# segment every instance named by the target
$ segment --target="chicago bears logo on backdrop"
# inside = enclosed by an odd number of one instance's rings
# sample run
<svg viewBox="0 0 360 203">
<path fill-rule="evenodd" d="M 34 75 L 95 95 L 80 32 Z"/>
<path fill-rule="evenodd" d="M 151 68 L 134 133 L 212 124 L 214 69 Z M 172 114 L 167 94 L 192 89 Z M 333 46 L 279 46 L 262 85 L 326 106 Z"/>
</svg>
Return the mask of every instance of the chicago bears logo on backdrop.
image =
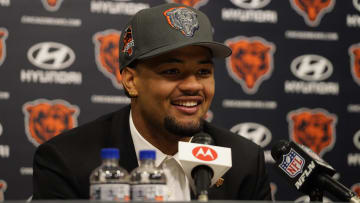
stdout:
<svg viewBox="0 0 360 203">
<path fill-rule="evenodd" d="M 335 0 L 290 0 L 291 5 L 296 12 L 304 17 L 306 24 L 310 26 L 314 27 L 319 25 L 321 20 L 325 13 L 329 12 L 333 9 L 335 2 Z"/>
<path fill-rule="evenodd" d="M 298 110 L 292 111 L 288 113 L 288 117 L 290 138 L 296 142 L 300 144 L 304 145 L 308 147 L 321 156 L 326 152 L 332 149 L 335 143 L 335 136 L 336 132 L 335 127 L 337 121 L 337 117 L 323 109 L 316 109 L 312 110 L 304 108 Z"/>
<path fill-rule="evenodd" d="M 0 64 L 1 66 L 4 61 L 6 57 L 6 45 L 5 40 L 7 39 L 8 33 L 7 29 L 2 27 L 0 29 Z"/>
<path fill-rule="evenodd" d="M 235 81 L 239 83 L 244 91 L 249 94 L 253 94 L 257 92 L 258 88 L 262 82 L 266 79 L 270 77 L 273 70 L 273 56 L 275 49 L 275 45 L 261 38 L 257 37 L 253 37 L 249 38 L 241 36 L 237 36 L 237 37 L 226 40 L 225 43 L 227 45 L 232 49 L 233 53 L 226 61 L 227 69 L 230 75 Z"/>
<path fill-rule="evenodd" d="M 41 0 L 46 10 L 51 11 L 53 12 L 58 10 L 59 9 L 61 4 L 62 4 L 63 0 Z"/>
<path fill-rule="evenodd" d="M 4 193 L 6 191 L 7 187 L 7 183 L 3 180 L 0 179 L 0 202 L 5 200 Z"/>
<path fill-rule="evenodd" d="M 163 13 L 166 18 L 169 25 L 178 30 L 184 35 L 187 37 L 193 37 L 193 36 L 195 32 L 199 27 L 199 25 L 196 13 L 189 9 L 184 7 L 177 7 L 175 8 L 171 8 L 167 10 Z"/>
<path fill-rule="evenodd" d="M 199 7 L 200 7 L 208 3 L 208 0 L 167 0 L 168 3 L 177 3 L 186 5 L 194 8 L 199 9 Z"/>
<path fill-rule="evenodd" d="M 353 45 L 349 48 L 349 52 L 351 60 L 350 62 L 351 66 L 351 73 L 354 80 L 359 86 L 360 84 L 360 43 L 358 44 Z"/>
<path fill-rule="evenodd" d="M 351 188 L 351 190 L 355 192 L 359 198 L 360 196 L 360 183 L 358 183 L 354 184 Z"/>
<path fill-rule="evenodd" d="M 32 102 L 28 102 L 23 105 L 23 112 L 25 115 L 25 127 L 27 136 L 30 141 L 36 146 L 37 146 L 54 137 L 60 133 L 73 128 L 77 126 L 77 120 L 79 113 L 79 108 L 74 105 L 70 105 L 67 101 L 61 100 L 53 100 L 51 101 L 43 99 L 39 99 Z"/>
<path fill-rule="evenodd" d="M 97 32 L 93 37 L 93 41 L 95 45 L 95 59 L 97 66 L 98 70 L 100 70 L 106 77 L 110 78 L 113 84 L 117 88 L 122 89 L 122 85 L 121 80 L 122 80 L 120 71 L 119 66 L 119 43 L 121 32 L 116 30 L 106 30 L 101 32 Z"/>
</svg>

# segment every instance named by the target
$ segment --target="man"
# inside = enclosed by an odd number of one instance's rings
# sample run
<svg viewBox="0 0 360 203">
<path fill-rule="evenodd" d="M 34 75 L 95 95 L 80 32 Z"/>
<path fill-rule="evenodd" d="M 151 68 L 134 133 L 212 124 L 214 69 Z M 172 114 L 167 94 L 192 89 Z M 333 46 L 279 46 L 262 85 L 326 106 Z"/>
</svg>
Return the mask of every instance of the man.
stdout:
<svg viewBox="0 0 360 203">
<path fill-rule="evenodd" d="M 264 155 L 262 149 L 250 141 L 228 131 L 216 127 L 202 120 L 208 110 L 214 95 L 214 66 L 211 58 L 218 57 L 223 58 L 230 55 L 231 51 L 227 46 L 213 41 L 211 24 L 205 14 L 190 7 L 178 4 L 165 4 L 156 7 L 140 11 L 133 17 L 123 31 L 120 41 L 120 67 L 122 74 L 122 82 L 127 95 L 131 98 L 131 105 L 60 135 L 40 146 L 36 152 L 34 159 L 34 199 L 89 199 L 89 175 L 94 168 L 100 165 L 101 161 L 99 155 L 101 148 L 108 147 L 116 147 L 120 149 L 120 165 L 130 172 L 138 166 L 137 152 L 143 149 L 155 149 L 157 153 L 156 165 L 163 168 L 167 176 L 169 191 L 169 200 L 184 201 L 194 198 L 186 177 L 177 157 L 178 141 L 189 141 L 194 133 L 203 131 L 211 135 L 215 141 L 215 145 L 232 148 L 233 167 L 223 176 L 223 185 L 213 186 L 209 191 L 209 199 L 232 199 L 271 200 L 270 189 L 264 163 Z"/>
</svg>

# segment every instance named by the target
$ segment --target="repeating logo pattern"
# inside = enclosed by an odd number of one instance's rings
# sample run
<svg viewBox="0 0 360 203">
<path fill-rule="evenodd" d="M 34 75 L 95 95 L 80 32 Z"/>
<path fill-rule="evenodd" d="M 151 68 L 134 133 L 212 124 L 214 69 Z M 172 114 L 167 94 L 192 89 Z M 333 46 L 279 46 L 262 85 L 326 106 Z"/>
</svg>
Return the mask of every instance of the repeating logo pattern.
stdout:
<svg viewBox="0 0 360 203">
<path fill-rule="evenodd" d="M 5 192 L 7 188 L 7 184 L 4 180 L 0 180 L 0 201 L 4 201 L 5 199 L 4 192 Z"/>
<path fill-rule="evenodd" d="M 360 150 L 360 130 L 358 130 L 355 134 L 353 138 L 353 142 L 356 148 Z"/>
<path fill-rule="evenodd" d="M 359 44 L 355 44 L 351 46 L 350 45 L 349 51 L 351 68 L 351 73 L 354 80 L 359 86 L 360 84 L 360 42 Z"/>
<path fill-rule="evenodd" d="M 253 94 L 257 92 L 258 88 L 262 82 L 270 77 L 274 68 L 273 65 L 274 61 L 273 56 L 275 49 L 275 45 L 259 37 L 251 37 L 251 38 L 240 36 L 239 36 L 226 40 L 225 43 L 232 49 L 233 53 L 230 57 L 227 58 L 226 64 L 228 72 L 233 79 L 240 84 L 243 90 L 248 94 Z"/>
<path fill-rule="evenodd" d="M 329 60 L 324 57 L 317 55 L 307 54 L 309 55 L 305 55 L 299 56 L 292 61 L 291 66 L 291 70 L 294 75 L 300 79 L 308 81 L 321 81 L 326 79 L 331 76 L 333 72 L 333 68 L 332 64 Z"/>
<path fill-rule="evenodd" d="M 360 1 L 358 0 L 353 0 L 353 4 L 356 9 L 360 12 Z"/>
<path fill-rule="evenodd" d="M 72 65 L 75 60 L 75 54 L 73 50 L 69 47 L 63 44 L 56 42 L 42 42 L 37 44 L 36 44 L 31 47 L 30 48 L 27 53 L 27 56 L 30 62 L 34 65 L 40 68 L 50 70 L 59 70 L 67 68 Z"/>
<path fill-rule="evenodd" d="M 211 161 L 216 160 L 218 156 L 217 152 L 213 149 L 209 147 L 205 146 L 197 146 L 199 147 L 195 147 L 192 151 L 193 156 L 200 160 L 205 161 Z"/>
<path fill-rule="evenodd" d="M 8 36 L 8 30 L 6 28 L 2 27 L 0 27 L 0 66 L 2 65 L 6 57 L 6 43 L 5 39 L 6 40 Z"/>
<path fill-rule="evenodd" d="M 230 0 L 232 3 L 239 7 L 246 9 L 257 9 L 262 8 L 268 5 L 271 1 L 272 0 Z"/>
<path fill-rule="evenodd" d="M 202 6 L 207 4 L 208 2 L 208 0 L 167 0 L 168 3 L 177 3 L 182 4 L 198 9 Z"/>
<path fill-rule="evenodd" d="M 305 21 L 308 26 L 315 27 L 319 25 L 324 15 L 332 10 L 335 4 L 335 0 L 290 0 L 291 5 L 294 10 L 299 14 L 304 17 Z"/>
<path fill-rule="evenodd" d="M 335 128 L 337 120 L 336 115 L 328 113 L 325 109 L 311 109 L 301 108 L 301 109 L 289 112 L 287 119 L 289 123 L 289 128 L 290 138 L 294 141 L 298 143 L 306 146 L 321 156 L 326 152 L 332 149 L 335 143 L 336 138 L 335 133 L 336 132 Z"/>
<path fill-rule="evenodd" d="M 60 7 L 63 1 L 64 0 L 41 0 L 42 3 L 44 7 L 47 11 L 55 12 L 55 11 L 59 10 Z"/>
<path fill-rule="evenodd" d="M 247 122 L 245 123 L 241 123 L 234 126 L 230 129 L 230 131 L 235 133 L 246 138 L 263 147 L 267 146 L 270 143 L 272 139 L 272 135 L 269 129 L 262 125 L 257 123 Z"/>
<path fill-rule="evenodd" d="M 174 28 L 178 30 L 184 35 L 187 37 L 193 37 L 195 31 L 199 28 L 199 24 L 198 22 L 196 13 L 187 8 L 183 7 L 179 7 L 175 8 L 171 8 L 167 10 L 163 13 L 166 18 L 168 23 Z"/>
<path fill-rule="evenodd" d="M 25 103 L 23 106 L 23 112 L 25 116 L 25 124 L 26 134 L 30 142 L 37 146 L 65 131 L 73 128 L 77 126 L 77 119 L 80 111 L 78 107 L 70 104 L 66 101 L 62 100 L 53 100 L 39 99 L 34 101 Z"/>
<path fill-rule="evenodd" d="M 356 193 L 359 198 L 360 196 L 360 183 L 355 183 L 357 184 L 352 185 L 350 189 Z"/>
<path fill-rule="evenodd" d="M 101 72 L 112 81 L 114 87 L 121 89 L 123 88 L 121 83 L 122 79 L 119 67 L 119 43 L 121 32 L 119 31 L 110 29 L 110 30 L 101 31 L 93 35 L 93 42 L 95 45 L 95 58 L 98 70 Z M 129 49 L 126 51 L 132 53 L 132 49 Z"/>
</svg>

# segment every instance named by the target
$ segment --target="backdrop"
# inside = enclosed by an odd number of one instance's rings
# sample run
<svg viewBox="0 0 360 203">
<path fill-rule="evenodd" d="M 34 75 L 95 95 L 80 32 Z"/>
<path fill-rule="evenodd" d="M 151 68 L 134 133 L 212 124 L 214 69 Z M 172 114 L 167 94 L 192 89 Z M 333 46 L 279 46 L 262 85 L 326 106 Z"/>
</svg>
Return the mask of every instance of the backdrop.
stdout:
<svg viewBox="0 0 360 203">
<path fill-rule="evenodd" d="M 339 172 L 334 177 L 360 194 L 360 11 L 360 0 L 354 0 L 220 0 L 175 0 L 194 7 L 206 13 L 213 24 L 215 40 L 225 43 L 233 49 L 233 55 L 227 59 L 215 61 L 216 94 L 207 118 L 211 122 L 253 140 L 264 148 L 275 200 L 306 200 L 303 196 L 287 183 L 274 169 L 270 149 L 280 139 L 293 140 L 308 146 L 326 160 Z M 32 160 L 35 149 L 40 144 L 63 131 L 85 123 L 102 115 L 120 108 L 129 103 L 119 82 L 121 78 L 116 76 L 118 52 L 118 43 L 120 31 L 131 16 L 139 10 L 166 2 L 166 0 L 84 0 L 80 1 L 62 0 L 0 0 L 0 199 L 28 199 L 32 193 Z M 329 201 L 337 200 L 326 193 Z"/>
</svg>

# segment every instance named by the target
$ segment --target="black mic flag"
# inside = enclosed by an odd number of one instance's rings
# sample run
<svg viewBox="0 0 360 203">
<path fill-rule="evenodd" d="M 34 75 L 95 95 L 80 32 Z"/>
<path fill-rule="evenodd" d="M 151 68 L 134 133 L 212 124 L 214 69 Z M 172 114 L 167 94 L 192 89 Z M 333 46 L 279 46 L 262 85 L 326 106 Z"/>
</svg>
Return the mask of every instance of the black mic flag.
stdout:
<svg viewBox="0 0 360 203">
<path fill-rule="evenodd" d="M 347 201 L 360 203 L 360 199 L 356 195 L 356 194 L 337 181 L 330 177 L 336 173 L 335 169 L 322 159 L 310 149 L 302 145 L 292 142 L 282 140 L 272 147 L 271 154 L 276 161 L 276 167 L 285 179 L 298 190 L 310 196 L 311 201 L 322 201 L 322 192 L 327 191 L 342 201 Z"/>
</svg>

